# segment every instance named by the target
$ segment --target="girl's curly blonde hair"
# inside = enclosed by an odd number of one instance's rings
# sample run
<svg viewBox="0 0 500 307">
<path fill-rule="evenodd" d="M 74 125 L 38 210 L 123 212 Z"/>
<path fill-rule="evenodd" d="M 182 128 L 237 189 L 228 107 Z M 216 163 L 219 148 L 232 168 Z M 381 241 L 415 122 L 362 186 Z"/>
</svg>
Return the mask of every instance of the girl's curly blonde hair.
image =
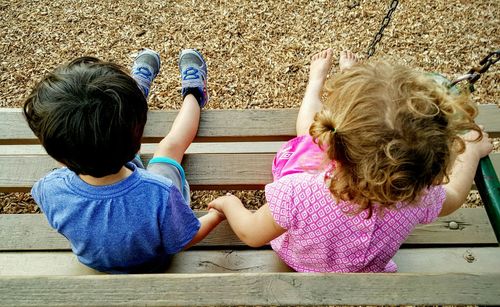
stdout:
<svg viewBox="0 0 500 307">
<path fill-rule="evenodd" d="M 456 154 L 463 152 L 465 145 L 459 134 L 467 130 L 481 131 L 473 120 L 477 113 L 476 107 L 471 103 L 467 94 L 451 94 L 447 88 L 437 82 L 430 76 L 399 65 L 392 65 L 386 62 L 373 62 L 355 66 L 325 83 L 326 99 L 323 110 L 316 115 L 310 130 L 313 139 L 321 148 L 325 148 L 329 159 L 336 161 L 337 166 L 329 186 L 331 192 L 335 198 L 357 204 L 355 214 L 369 208 L 371 214 L 374 203 L 386 208 L 394 208 L 398 202 L 413 204 L 418 201 L 423 191 L 430 186 L 447 182 L 450 166 Z"/>
</svg>

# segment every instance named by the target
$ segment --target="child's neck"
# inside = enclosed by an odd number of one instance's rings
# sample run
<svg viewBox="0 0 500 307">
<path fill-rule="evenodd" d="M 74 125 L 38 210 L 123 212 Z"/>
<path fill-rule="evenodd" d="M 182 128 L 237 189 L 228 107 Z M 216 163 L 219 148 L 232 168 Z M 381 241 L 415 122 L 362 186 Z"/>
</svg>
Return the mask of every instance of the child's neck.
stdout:
<svg viewBox="0 0 500 307">
<path fill-rule="evenodd" d="M 98 178 L 90 176 L 91 175 L 79 175 L 80 178 L 85 182 L 91 185 L 98 186 L 110 185 L 118 182 L 126 178 L 132 174 L 132 170 L 128 169 L 127 167 L 123 166 L 117 173 Z"/>
</svg>

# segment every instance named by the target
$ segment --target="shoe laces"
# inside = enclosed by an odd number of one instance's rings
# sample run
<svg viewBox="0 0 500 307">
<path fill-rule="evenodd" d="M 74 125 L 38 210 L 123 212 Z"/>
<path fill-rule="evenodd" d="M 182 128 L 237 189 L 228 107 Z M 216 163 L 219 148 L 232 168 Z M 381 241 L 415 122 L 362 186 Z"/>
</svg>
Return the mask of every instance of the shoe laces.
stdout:
<svg viewBox="0 0 500 307">
<path fill-rule="evenodd" d="M 188 67 L 182 72 L 183 78 L 182 76 L 183 80 L 192 80 L 199 79 L 200 77 L 199 73 L 198 75 L 199 70 L 193 67 Z"/>
</svg>

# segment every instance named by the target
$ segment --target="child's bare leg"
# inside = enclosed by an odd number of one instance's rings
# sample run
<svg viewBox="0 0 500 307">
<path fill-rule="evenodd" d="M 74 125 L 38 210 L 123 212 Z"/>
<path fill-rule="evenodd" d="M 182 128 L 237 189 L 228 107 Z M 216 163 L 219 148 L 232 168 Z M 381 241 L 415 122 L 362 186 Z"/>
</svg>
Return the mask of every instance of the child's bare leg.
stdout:
<svg viewBox="0 0 500 307">
<path fill-rule="evenodd" d="M 324 83 L 332 65 L 333 50 L 330 48 L 313 55 L 311 60 L 308 84 L 306 88 L 303 100 L 299 112 L 296 125 L 297 136 L 304 135 L 309 133 L 309 128 L 313 121 L 314 115 L 322 109 L 321 92 Z"/>
<path fill-rule="evenodd" d="M 314 119 L 315 114 L 321 110 L 323 105 L 321 101 L 321 91 L 327 76 L 331 68 L 332 64 L 333 51 L 330 48 L 316 54 L 312 57 L 308 84 L 305 93 L 299 112 L 296 125 L 297 136 L 309 134 L 309 129 Z M 343 51 L 340 56 L 339 63 L 340 70 L 343 71 L 349 68 L 356 63 L 357 58 L 351 51 Z"/>
<path fill-rule="evenodd" d="M 200 114 L 201 109 L 196 98 L 192 94 L 188 94 L 183 100 L 183 104 L 178 114 L 175 119 L 170 131 L 167 136 L 161 140 L 158 147 L 153 157 L 169 157 L 180 163 L 186 150 L 190 145 L 196 136 L 199 124 Z"/>
<path fill-rule="evenodd" d="M 181 52 L 179 60 L 179 68 L 181 75 L 182 94 L 183 98 L 183 104 L 178 114 L 175 119 L 170 131 L 166 137 L 160 142 L 159 146 L 153 157 L 167 157 L 173 159 L 179 163 L 181 163 L 184 153 L 196 136 L 199 124 L 201 110 L 206 104 L 209 98 L 207 90 L 207 65 L 201 54 L 197 50 L 191 49 L 186 49 Z"/>
</svg>

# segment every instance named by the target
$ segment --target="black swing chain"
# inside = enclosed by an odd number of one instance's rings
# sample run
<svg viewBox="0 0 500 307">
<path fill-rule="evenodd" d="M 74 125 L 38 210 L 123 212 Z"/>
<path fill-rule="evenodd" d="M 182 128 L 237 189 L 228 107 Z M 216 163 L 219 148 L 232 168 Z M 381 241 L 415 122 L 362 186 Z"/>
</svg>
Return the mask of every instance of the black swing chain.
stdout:
<svg viewBox="0 0 500 307">
<path fill-rule="evenodd" d="M 386 15 L 383 20 L 380 28 L 378 32 L 375 36 L 368 48 L 367 53 L 367 58 L 371 57 L 375 52 L 375 48 L 378 43 L 379 43 L 383 36 L 383 33 L 385 29 L 388 25 L 391 19 L 392 15 L 396 9 L 400 1 L 396 0 L 392 0 Z"/>
<path fill-rule="evenodd" d="M 495 51 L 491 52 L 479 62 L 479 66 L 471 68 L 465 75 L 459 77 L 450 84 L 450 88 L 451 87 L 457 84 L 462 81 L 467 80 L 469 84 L 469 89 L 471 93 L 475 90 L 474 87 L 475 82 L 480 78 L 482 74 L 486 72 L 490 67 L 492 65 L 499 61 L 500 57 L 500 50 Z"/>
</svg>

